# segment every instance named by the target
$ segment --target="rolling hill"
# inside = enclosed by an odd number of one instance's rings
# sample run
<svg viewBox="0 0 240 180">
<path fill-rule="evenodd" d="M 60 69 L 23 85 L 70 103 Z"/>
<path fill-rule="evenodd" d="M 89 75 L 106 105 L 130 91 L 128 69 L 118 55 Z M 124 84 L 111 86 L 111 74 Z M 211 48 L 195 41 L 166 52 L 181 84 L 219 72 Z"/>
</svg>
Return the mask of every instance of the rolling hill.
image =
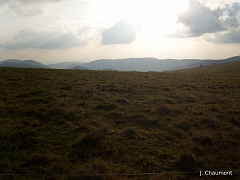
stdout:
<svg viewBox="0 0 240 180">
<path fill-rule="evenodd" d="M 36 61 L 32 60 L 18 60 L 8 59 L 10 60 L 5 60 L 0 62 L 0 67 L 9 67 L 24 68 L 51 68 L 47 66 Z"/>
<path fill-rule="evenodd" d="M 115 60 L 105 59 L 93 61 L 88 63 L 84 64 L 84 67 L 91 69 L 97 70 L 106 68 L 113 69 L 121 71 L 139 71 L 143 72 L 152 71 L 162 71 L 169 70 L 175 67 L 181 66 L 181 68 L 185 67 L 188 64 L 192 64 L 196 63 L 197 60 L 187 60 L 189 61 L 181 60 L 175 60 L 171 59 L 165 60 L 161 60 L 154 58 L 131 58 L 127 59 L 119 59 Z"/>
<path fill-rule="evenodd" d="M 237 56 L 229 58 L 220 60 L 214 60 L 184 59 L 180 60 L 174 59 L 166 59 L 162 60 L 155 58 L 138 58 L 116 59 L 103 59 L 92 61 L 87 63 L 75 62 L 64 62 L 53 64 L 44 65 L 36 61 L 30 60 L 26 60 L 22 61 L 18 60 L 6 60 L 0 62 L 0 66 L 9 67 L 18 67 L 43 68 L 66 69 L 71 69 L 75 67 L 75 66 L 79 66 L 86 69 L 92 70 L 96 70 L 109 69 L 121 71 L 141 71 L 139 72 L 155 71 L 159 72 L 166 71 L 178 70 L 182 69 L 195 68 L 201 66 L 209 66 L 219 64 L 223 64 L 233 62 L 240 62 L 240 56 Z"/>
<path fill-rule="evenodd" d="M 58 69 L 70 69 L 74 67 L 75 66 L 81 66 L 86 63 L 76 62 L 61 62 L 59 63 L 51 64 L 47 64 L 47 66 L 51 67 L 49 68 Z"/>
<path fill-rule="evenodd" d="M 75 66 L 79 66 L 92 70 L 112 69 L 122 71 L 139 71 L 143 72 L 152 71 L 159 71 L 157 72 L 168 71 L 177 70 L 191 68 L 195 68 L 201 66 L 210 66 L 216 64 L 222 64 L 232 62 L 240 62 L 240 56 L 237 56 L 229 58 L 220 60 L 210 60 L 188 59 L 184 59 L 180 60 L 174 59 L 166 59 L 162 60 L 155 58 L 138 58 L 116 59 L 102 59 L 93 61 L 86 63 L 80 63 L 74 62 L 70 63 L 68 62 L 49 65 L 47 66 L 58 68 L 56 67 L 67 69 L 71 68 Z"/>
</svg>

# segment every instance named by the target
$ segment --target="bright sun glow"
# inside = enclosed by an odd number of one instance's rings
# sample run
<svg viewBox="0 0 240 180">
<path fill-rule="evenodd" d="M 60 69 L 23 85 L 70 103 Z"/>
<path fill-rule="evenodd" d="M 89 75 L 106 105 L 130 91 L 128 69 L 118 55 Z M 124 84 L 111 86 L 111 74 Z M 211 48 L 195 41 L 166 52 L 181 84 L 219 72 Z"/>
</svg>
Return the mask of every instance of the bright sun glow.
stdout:
<svg viewBox="0 0 240 180">
<path fill-rule="evenodd" d="M 107 20 L 110 22 L 117 21 L 123 19 L 133 23 L 139 27 L 138 31 L 142 38 L 147 41 L 152 42 L 156 41 L 156 38 L 163 38 L 167 34 L 174 31 L 177 27 L 175 23 L 177 19 L 177 14 L 187 8 L 187 0 L 143 0 L 139 1 L 129 0 L 124 0 L 120 1 L 115 0 L 111 1 L 105 1 L 97 2 L 96 6 L 98 10 L 102 9 L 99 17 L 97 18 Z"/>
</svg>

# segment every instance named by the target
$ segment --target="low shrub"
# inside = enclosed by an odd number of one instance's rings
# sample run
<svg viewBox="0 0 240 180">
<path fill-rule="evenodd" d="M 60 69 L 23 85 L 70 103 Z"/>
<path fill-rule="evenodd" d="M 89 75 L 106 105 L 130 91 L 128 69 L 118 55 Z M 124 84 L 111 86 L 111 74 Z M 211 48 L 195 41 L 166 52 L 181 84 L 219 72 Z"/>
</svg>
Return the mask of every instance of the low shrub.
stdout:
<svg viewBox="0 0 240 180">
<path fill-rule="evenodd" d="M 192 153 L 188 152 L 184 152 L 180 154 L 178 159 L 176 163 L 178 168 L 182 171 L 196 171 L 198 166 L 198 163 L 195 157 Z"/>
<path fill-rule="evenodd" d="M 118 98 L 116 101 L 118 104 L 123 105 L 128 105 L 129 103 L 127 99 L 122 98 Z"/>
<path fill-rule="evenodd" d="M 101 104 L 97 105 L 95 109 L 100 110 L 110 111 L 115 109 L 118 107 L 114 104 Z"/>
<path fill-rule="evenodd" d="M 124 129 L 123 130 L 123 135 L 128 138 L 133 138 L 136 134 L 137 133 L 134 127 L 128 127 Z"/>
<path fill-rule="evenodd" d="M 212 137 L 208 135 L 200 135 L 202 136 L 193 137 L 192 139 L 193 141 L 198 143 L 202 145 L 213 145 L 214 141 Z"/>
</svg>

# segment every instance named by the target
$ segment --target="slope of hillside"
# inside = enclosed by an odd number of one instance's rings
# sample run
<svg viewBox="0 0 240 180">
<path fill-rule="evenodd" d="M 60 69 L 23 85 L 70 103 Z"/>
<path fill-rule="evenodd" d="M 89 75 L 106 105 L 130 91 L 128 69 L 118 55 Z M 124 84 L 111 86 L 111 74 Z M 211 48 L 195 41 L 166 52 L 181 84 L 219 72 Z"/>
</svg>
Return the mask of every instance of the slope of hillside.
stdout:
<svg viewBox="0 0 240 180">
<path fill-rule="evenodd" d="M 172 71 L 174 72 L 178 72 L 183 73 L 181 72 L 188 73 L 227 73 L 225 72 L 231 73 L 235 73 L 240 72 L 240 62 L 230 62 L 232 63 L 221 64 L 217 64 L 209 66 L 205 66 L 196 68 L 192 68 L 176 71 Z"/>
<path fill-rule="evenodd" d="M 240 87 L 239 82 L 240 72 L 236 68 L 239 64 L 216 65 L 215 69 L 222 67 L 216 71 L 205 71 L 190 74 L 183 71 L 169 72 L 144 72 L 94 71 L 82 71 L 47 69 L 0 68 L 0 174 L 4 174 L 3 178 L 10 179 L 44 179 L 98 179 L 102 180 L 137 179 L 199 179 L 199 172 L 207 170 L 218 171 L 232 171 L 231 179 L 240 179 L 239 171 L 240 163 L 239 153 L 240 141 Z M 143 173 L 160 173 L 155 175 Z M 204 179 L 211 177 L 200 177 Z M 22 174 L 20 178 L 17 174 Z"/>
<path fill-rule="evenodd" d="M 235 56 L 231 57 L 224 60 L 228 62 L 228 63 L 233 62 L 239 62 L 240 60 L 240 56 Z"/>
</svg>

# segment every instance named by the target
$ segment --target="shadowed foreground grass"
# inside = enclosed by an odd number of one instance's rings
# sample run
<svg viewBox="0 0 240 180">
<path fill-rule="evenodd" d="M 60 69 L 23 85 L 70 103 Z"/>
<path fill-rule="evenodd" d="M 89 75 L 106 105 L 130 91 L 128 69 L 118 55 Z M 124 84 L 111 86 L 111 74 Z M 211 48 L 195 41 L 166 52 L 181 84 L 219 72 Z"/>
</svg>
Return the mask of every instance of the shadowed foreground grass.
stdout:
<svg viewBox="0 0 240 180">
<path fill-rule="evenodd" d="M 215 179 L 239 179 L 240 157 L 240 70 L 235 64 L 233 69 L 224 70 L 223 65 L 199 70 L 168 72 L 161 73 L 153 72 L 142 73 L 138 72 L 93 71 L 34 69 L 0 68 L 0 175 L 0 179 L 153 179 L 210 179 L 215 177 L 210 176 L 199 177 L 199 170 L 226 171 L 233 171 L 233 176 L 219 176 Z M 163 173 L 158 175 L 125 176 L 127 174 L 137 174 L 139 173 Z M 7 176 L 2 174 L 29 174 L 20 176 Z M 175 173 L 177 172 L 193 172 L 191 173 Z M 97 174 L 105 174 L 104 176 L 97 176 Z M 83 175 L 96 174 L 89 176 Z"/>
</svg>

